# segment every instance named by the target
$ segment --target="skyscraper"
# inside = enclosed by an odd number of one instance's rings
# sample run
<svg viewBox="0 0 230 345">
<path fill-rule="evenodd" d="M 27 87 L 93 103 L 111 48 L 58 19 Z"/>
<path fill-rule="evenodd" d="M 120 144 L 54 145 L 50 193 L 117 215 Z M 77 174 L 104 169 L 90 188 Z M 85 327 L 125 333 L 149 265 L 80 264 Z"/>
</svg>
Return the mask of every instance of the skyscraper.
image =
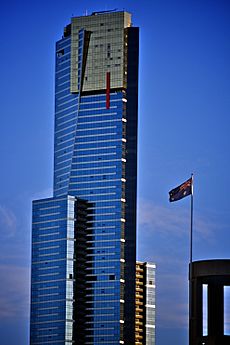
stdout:
<svg viewBox="0 0 230 345">
<path fill-rule="evenodd" d="M 31 322 L 30 341 L 31 345 L 60 344 L 125 344 L 130 345 L 135 343 L 135 276 L 136 254 L 136 191 L 137 169 L 137 118 L 138 96 L 138 55 L 139 29 L 132 26 L 130 13 L 124 12 L 106 11 L 93 13 L 89 16 L 74 17 L 69 25 L 65 27 L 63 37 L 56 44 L 55 98 L 54 171 L 53 198 L 33 201 L 32 250 L 31 306 Z"/>
</svg>

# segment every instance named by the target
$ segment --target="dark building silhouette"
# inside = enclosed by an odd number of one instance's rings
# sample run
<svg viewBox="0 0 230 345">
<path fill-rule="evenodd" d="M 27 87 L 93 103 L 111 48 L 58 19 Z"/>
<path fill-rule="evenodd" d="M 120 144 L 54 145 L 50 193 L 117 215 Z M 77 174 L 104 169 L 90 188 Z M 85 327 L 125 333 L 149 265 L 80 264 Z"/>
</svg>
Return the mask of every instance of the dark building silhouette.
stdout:
<svg viewBox="0 0 230 345">
<path fill-rule="evenodd" d="M 206 260 L 202 261 L 197 261 L 192 263 L 192 268 L 190 286 L 190 318 L 189 341 L 189 345 L 230 345 L 230 335 L 226 335 L 224 331 L 224 325 L 227 320 L 224 320 L 224 304 L 225 300 L 224 295 L 225 287 L 230 286 L 230 260 Z M 204 309 L 207 311 L 207 327 L 205 327 L 206 319 L 205 317 L 206 313 Z M 205 304 L 205 300 L 208 302 Z"/>
</svg>

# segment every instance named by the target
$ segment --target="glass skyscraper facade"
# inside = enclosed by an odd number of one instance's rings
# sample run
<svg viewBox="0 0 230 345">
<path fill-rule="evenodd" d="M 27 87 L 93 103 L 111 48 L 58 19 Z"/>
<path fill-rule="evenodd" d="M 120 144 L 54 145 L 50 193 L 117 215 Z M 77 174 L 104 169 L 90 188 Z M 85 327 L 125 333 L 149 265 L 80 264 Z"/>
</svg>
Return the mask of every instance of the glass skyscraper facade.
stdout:
<svg viewBox="0 0 230 345">
<path fill-rule="evenodd" d="M 135 344 L 135 277 L 136 255 L 136 190 L 137 168 L 137 118 L 138 96 L 138 55 L 139 29 L 132 26 L 130 13 L 124 12 L 115 12 L 96 12 L 89 16 L 74 17 L 69 25 L 65 27 L 63 37 L 56 44 L 55 99 L 54 170 L 53 198 L 33 201 L 32 252 L 31 302 L 31 326 L 30 341 L 31 345 L 56 344 L 97 344 Z"/>
</svg>

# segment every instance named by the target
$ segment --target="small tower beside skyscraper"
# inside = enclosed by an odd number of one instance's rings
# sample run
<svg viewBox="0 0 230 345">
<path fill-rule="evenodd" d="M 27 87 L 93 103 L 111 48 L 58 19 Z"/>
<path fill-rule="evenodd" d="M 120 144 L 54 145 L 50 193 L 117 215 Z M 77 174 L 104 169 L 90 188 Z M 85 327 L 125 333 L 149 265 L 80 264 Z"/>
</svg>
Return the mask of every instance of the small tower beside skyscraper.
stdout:
<svg viewBox="0 0 230 345">
<path fill-rule="evenodd" d="M 136 266 L 136 289 L 135 312 L 135 345 L 155 345 L 155 310 L 156 305 L 155 294 L 156 287 L 155 280 L 156 265 L 154 263 L 137 261 Z"/>
</svg>

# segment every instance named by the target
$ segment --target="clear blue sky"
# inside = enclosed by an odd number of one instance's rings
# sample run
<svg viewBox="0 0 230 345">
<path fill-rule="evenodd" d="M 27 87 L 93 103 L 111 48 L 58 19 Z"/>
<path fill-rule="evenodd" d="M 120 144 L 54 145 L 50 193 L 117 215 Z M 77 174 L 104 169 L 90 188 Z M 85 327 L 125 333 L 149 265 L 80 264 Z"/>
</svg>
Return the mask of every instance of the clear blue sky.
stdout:
<svg viewBox="0 0 230 345">
<path fill-rule="evenodd" d="M 139 141 L 138 203 L 138 259 L 157 262 L 157 345 L 187 345 L 187 326 L 188 310 L 187 303 L 189 243 L 189 197 L 171 205 L 168 201 L 168 191 L 190 177 L 192 171 L 195 175 L 194 218 L 194 259 L 215 258 L 230 258 L 230 218 L 229 205 L 230 185 L 229 181 L 230 161 L 229 147 L 230 115 L 230 6 L 229 0 L 180 0 L 105 1 L 12 0 L 1 5 L 0 16 L 0 77 L 1 112 L 0 131 L 1 182 L 0 205 L 0 328 L 1 345 L 28 345 L 29 313 L 29 290 L 31 219 L 31 199 L 52 196 L 54 97 L 54 53 L 55 41 L 61 38 L 63 27 L 69 23 L 71 15 L 82 15 L 93 11 L 117 8 L 129 11 L 133 14 L 133 23 L 140 27 L 140 56 Z"/>
</svg>

